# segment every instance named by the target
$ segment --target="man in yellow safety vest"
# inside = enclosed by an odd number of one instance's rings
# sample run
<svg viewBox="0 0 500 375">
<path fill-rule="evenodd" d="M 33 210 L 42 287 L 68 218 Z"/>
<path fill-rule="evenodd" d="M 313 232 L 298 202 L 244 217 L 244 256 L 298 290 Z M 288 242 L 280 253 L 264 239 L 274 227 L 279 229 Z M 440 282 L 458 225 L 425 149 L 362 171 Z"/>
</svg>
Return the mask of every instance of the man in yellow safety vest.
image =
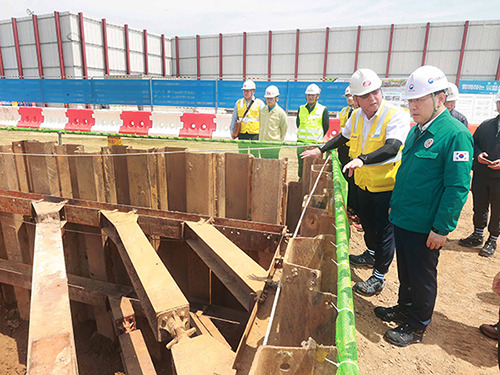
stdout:
<svg viewBox="0 0 500 375">
<path fill-rule="evenodd" d="M 317 84 L 310 84 L 305 91 L 307 103 L 299 107 L 296 120 L 297 132 L 297 142 L 302 143 L 316 144 L 321 143 L 324 136 L 328 131 L 329 127 L 329 114 L 327 108 L 319 103 L 318 102 L 321 90 Z M 299 180 L 302 176 L 302 172 L 303 162 L 300 155 L 305 149 L 301 147 L 297 148 L 298 162 L 298 172 Z"/>
<path fill-rule="evenodd" d="M 262 101 L 254 96 L 256 88 L 255 83 L 251 80 L 246 80 L 242 87 L 243 93 L 243 97 L 237 101 L 234 108 L 230 126 L 230 131 L 233 138 L 237 138 L 241 140 L 259 140 L 260 123 L 259 118 L 260 109 L 265 106 Z M 238 144 L 240 152 L 246 154 L 249 148 L 247 145 L 242 144 Z M 256 157 L 260 156 L 258 150 L 249 151 Z M 239 131 L 235 137 L 234 133 L 235 126 Z"/>
<path fill-rule="evenodd" d="M 355 101 L 360 107 L 353 112 L 341 133 L 319 148 L 306 151 L 300 156 L 304 157 L 319 157 L 323 152 L 336 148 L 350 141 L 349 156 L 352 160 L 344 166 L 343 171 L 349 171 L 349 176 L 354 173 L 355 183 L 357 187 L 359 216 L 365 233 L 364 238 L 367 249 L 362 255 L 349 255 L 350 263 L 354 265 L 373 267 L 373 275 L 365 281 L 356 283 L 353 288 L 355 292 L 368 296 L 380 293 L 385 285 L 384 277 L 394 257 L 395 245 L 392 225 L 388 219 L 388 210 L 397 171 L 401 161 L 402 146 L 410 129 L 410 117 L 408 112 L 383 100 L 381 89 L 382 82 L 375 72 L 369 69 L 359 69 L 350 78 L 350 89 Z"/>
</svg>

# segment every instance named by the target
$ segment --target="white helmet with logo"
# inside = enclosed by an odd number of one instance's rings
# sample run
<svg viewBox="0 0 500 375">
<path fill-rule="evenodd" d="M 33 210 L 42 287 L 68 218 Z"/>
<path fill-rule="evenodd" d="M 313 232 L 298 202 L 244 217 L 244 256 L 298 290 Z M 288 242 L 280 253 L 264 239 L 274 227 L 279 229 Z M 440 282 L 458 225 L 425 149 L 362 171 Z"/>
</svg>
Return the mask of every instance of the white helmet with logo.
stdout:
<svg viewBox="0 0 500 375">
<path fill-rule="evenodd" d="M 449 86 L 447 92 L 447 97 L 446 101 L 457 101 L 459 97 L 459 92 L 458 88 L 454 83 L 450 82 L 449 81 Z"/>
<path fill-rule="evenodd" d="M 449 83 L 443 71 L 433 66 L 427 65 L 418 68 L 411 74 L 407 81 L 404 94 L 402 99 L 417 99 L 425 96 L 429 94 L 448 89 Z"/>
<path fill-rule="evenodd" d="M 321 91 L 318 85 L 314 84 L 310 84 L 306 89 L 305 94 L 308 95 L 319 95 Z"/>
<path fill-rule="evenodd" d="M 350 77 L 350 90 L 351 94 L 355 96 L 359 96 L 367 94 L 381 88 L 382 82 L 378 76 L 373 70 L 369 69 L 359 69 Z"/>
<path fill-rule="evenodd" d="M 254 90 L 256 89 L 256 85 L 255 85 L 254 81 L 253 81 L 249 79 L 245 81 L 242 87 L 242 90 Z"/>
<path fill-rule="evenodd" d="M 265 94 L 264 97 L 267 98 L 274 98 L 280 95 L 278 87 L 277 87 L 274 85 L 270 85 L 270 86 L 266 88 Z"/>
<path fill-rule="evenodd" d="M 344 95 L 345 97 L 350 96 L 352 96 L 350 88 L 350 86 L 347 86 L 345 90 L 345 94 Z"/>
</svg>

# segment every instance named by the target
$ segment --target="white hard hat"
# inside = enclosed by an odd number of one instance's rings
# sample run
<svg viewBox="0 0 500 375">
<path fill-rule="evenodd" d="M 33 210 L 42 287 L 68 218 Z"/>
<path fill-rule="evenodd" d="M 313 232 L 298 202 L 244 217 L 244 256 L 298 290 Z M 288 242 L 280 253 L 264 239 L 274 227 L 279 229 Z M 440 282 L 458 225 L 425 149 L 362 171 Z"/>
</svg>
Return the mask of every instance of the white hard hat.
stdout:
<svg viewBox="0 0 500 375">
<path fill-rule="evenodd" d="M 373 70 L 369 69 L 359 69 L 351 76 L 350 83 L 350 90 L 352 95 L 359 96 L 367 94 L 381 88 L 382 82 L 378 76 Z"/>
<path fill-rule="evenodd" d="M 449 87 L 449 83 L 443 71 L 433 66 L 427 65 L 418 68 L 411 74 L 407 81 L 404 94 L 402 99 L 415 99 L 420 98 L 426 95 L 440 91 L 445 90 Z"/>
<path fill-rule="evenodd" d="M 277 87 L 274 85 L 270 85 L 270 86 L 266 88 L 265 94 L 264 97 L 267 98 L 274 98 L 280 95 L 278 87 Z"/>
<path fill-rule="evenodd" d="M 454 83 L 450 82 L 449 81 L 449 86 L 447 92 L 447 97 L 446 101 L 457 101 L 459 97 L 459 92 L 458 88 Z"/>
<path fill-rule="evenodd" d="M 305 93 L 306 95 L 309 94 L 314 95 L 318 94 L 319 95 L 321 91 L 318 85 L 314 84 L 310 84 L 306 89 Z"/>
<path fill-rule="evenodd" d="M 500 100 L 500 89 L 495 96 L 495 102 L 499 102 Z"/>
<path fill-rule="evenodd" d="M 242 87 L 242 90 L 254 90 L 256 89 L 256 85 L 255 85 L 254 81 L 253 81 L 249 79 L 245 81 Z"/>
<path fill-rule="evenodd" d="M 344 95 L 345 97 L 350 96 L 352 96 L 350 88 L 350 86 L 347 86 L 345 90 L 345 94 Z"/>
</svg>

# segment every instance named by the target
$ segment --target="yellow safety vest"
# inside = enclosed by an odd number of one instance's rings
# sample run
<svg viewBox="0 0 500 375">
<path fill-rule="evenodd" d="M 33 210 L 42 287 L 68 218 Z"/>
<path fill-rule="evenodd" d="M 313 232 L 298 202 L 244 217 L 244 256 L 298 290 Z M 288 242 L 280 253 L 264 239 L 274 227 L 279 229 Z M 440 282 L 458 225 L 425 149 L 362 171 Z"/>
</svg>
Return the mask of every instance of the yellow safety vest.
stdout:
<svg viewBox="0 0 500 375">
<path fill-rule="evenodd" d="M 238 117 L 241 122 L 241 128 L 240 133 L 259 134 L 260 129 L 259 114 L 260 107 L 264 104 L 260 99 L 255 99 L 250 108 L 245 118 L 242 118 L 246 110 L 247 106 L 246 99 L 242 98 L 237 101 Z"/>
<path fill-rule="evenodd" d="M 356 109 L 351 116 L 351 131 L 349 156 L 353 159 L 357 157 L 361 154 L 368 154 L 378 149 L 384 145 L 386 141 L 386 135 L 387 125 L 393 116 L 400 109 L 387 103 L 383 103 L 382 107 L 373 122 L 363 147 L 363 118 L 361 115 L 361 109 Z M 361 168 L 356 169 L 354 174 L 355 184 L 362 189 L 372 192 L 377 192 L 392 191 L 394 187 L 396 174 L 401 162 L 401 152 L 403 147 L 402 145 L 396 156 L 380 163 L 365 165 Z"/>
<path fill-rule="evenodd" d="M 297 131 L 297 141 L 305 143 L 317 143 L 321 142 L 324 136 L 323 124 L 322 119 L 325 107 L 317 102 L 314 108 L 310 113 L 305 105 L 300 106 L 298 115 L 299 117 L 299 127 Z"/>
<path fill-rule="evenodd" d="M 349 114 L 350 106 L 343 107 L 339 114 L 340 126 L 340 132 L 341 134 L 343 129 L 344 129 L 349 118 Z M 347 147 L 350 147 L 350 145 L 348 141 L 346 144 Z"/>
</svg>

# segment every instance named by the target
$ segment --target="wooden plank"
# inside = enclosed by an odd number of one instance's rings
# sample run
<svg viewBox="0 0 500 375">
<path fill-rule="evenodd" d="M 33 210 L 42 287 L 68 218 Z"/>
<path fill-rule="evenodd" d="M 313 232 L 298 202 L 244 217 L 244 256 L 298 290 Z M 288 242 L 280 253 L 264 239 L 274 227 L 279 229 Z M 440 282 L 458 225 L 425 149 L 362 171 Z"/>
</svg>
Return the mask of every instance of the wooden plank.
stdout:
<svg viewBox="0 0 500 375">
<path fill-rule="evenodd" d="M 32 204 L 36 214 L 36 230 L 33 273 L 33 287 L 30 316 L 27 368 L 28 374 L 78 374 L 76 351 L 74 340 L 63 247 L 61 233 L 61 222 L 59 216 L 63 204 L 59 203 L 37 202 Z"/>
<path fill-rule="evenodd" d="M 250 310 L 253 300 L 252 294 L 256 294 L 261 292 L 264 286 L 264 281 L 267 276 L 267 272 L 212 225 L 204 222 L 185 222 L 185 237 L 188 244 L 200 257 L 247 310 Z"/>
<path fill-rule="evenodd" d="M 225 153 L 225 199 L 226 217 L 231 218 L 245 220 L 249 219 L 249 209 L 248 205 L 250 182 L 250 175 L 251 158 L 246 154 Z"/>
<path fill-rule="evenodd" d="M 265 159 L 254 159 L 252 165 L 251 196 L 251 207 L 250 205 L 251 219 L 254 221 L 278 224 L 282 224 L 283 218 L 283 209 L 282 205 L 284 192 L 282 187 L 286 182 L 286 172 L 285 161 L 281 160 Z"/>
<path fill-rule="evenodd" d="M 156 156 L 145 150 L 141 150 L 127 149 L 127 153 L 128 181 L 130 197 L 130 204 L 135 207 L 144 207 L 158 209 L 158 189 Z"/>
<path fill-rule="evenodd" d="M 119 336 L 119 341 L 122 353 L 122 358 L 126 374 L 149 375 L 155 375 L 157 374 L 145 343 L 141 330 L 136 330 Z"/>
<path fill-rule="evenodd" d="M 177 148 L 169 147 L 164 149 L 166 153 L 165 155 L 167 175 L 168 195 L 168 206 L 171 211 L 187 212 L 186 191 L 186 148 Z"/>
<path fill-rule="evenodd" d="M 136 295 L 132 287 L 119 285 L 74 275 L 68 275 L 69 296 L 71 300 L 89 305 L 95 306 L 106 307 L 108 296 L 112 296 L 118 298 L 125 296 L 129 298 L 136 298 Z M 27 289 L 31 289 L 32 275 L 32 266 L 26 264 L 18 263 L 2 259 L 0 259 L 0 282 L 22 288 Z"/>
<path fill-rule="evenodd" d="M 216 215 L 215 202 L 215 165 L 216 161 L 215 154 L 211 153 L 204 154 L 188 153 L 186 157 L 186 206 L 187 212 L 212 216 Z"/>
<path fill-rule="evenodd" d="M 189 303 L 181 291 L 142 231 L 137 223 L 138 216 L 133 213 L 127 213 L 103 211 L 101 217 L 103 229 L 116 244 L 135 290 L 138 295 L 145 314 L 156 337 L 157 341 L 166 341 L 166 328 L 173 336 L 176 332 L 170 332 L 170 327 L 166 325 L 168 319 L 175 315 L 181 320 L 187 330 L 189 326 Z"/>
</svg>

